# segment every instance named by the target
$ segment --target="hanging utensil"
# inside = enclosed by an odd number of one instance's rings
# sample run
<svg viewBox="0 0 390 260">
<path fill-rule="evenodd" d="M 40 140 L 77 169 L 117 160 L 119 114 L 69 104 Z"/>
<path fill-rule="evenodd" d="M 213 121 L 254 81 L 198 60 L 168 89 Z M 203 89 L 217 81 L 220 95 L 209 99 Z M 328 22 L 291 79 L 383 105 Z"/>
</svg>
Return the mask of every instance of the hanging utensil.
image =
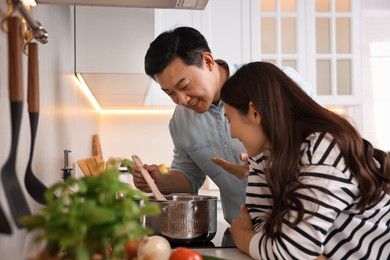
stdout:
<svg viewBox="0 0 390 260">
<path fill-rule="evenodd" d="M 44 192 L 48 189 L 35 175 L 32 169 L 32 162 L 34 150 L 39 114 L 39 78 L 38 55 L 38 44 L 35 42 L 29 42 L 28 46 L 28 108 L 30 125 L 31 135 L 31 142 L 30 153 L 24 180 L 25 186 L 31 197 L 37 202 L 43 205 L 47 203 L 44 198 Z"/>
<path fill-rule="evenodd" d="M 164 196 L 159 190 L 156 185 L 154 181 L 151 177 L 147 170 L 143 167 L 143 164 L 139 157 L 136 155 L 132 155 L 132 158 L 135 164 L 138 165 L 141 169 L 141 173 L 143 177 L 149 186 L 152 191 L 152 192 L 157 200 L 165 201 L 167 200 Z"/>
<path fill-rule="evenodd" d="M 12 234 L 12 230 L 9 223 L 1 206 L 0 207 L 0 233 L 8 234 Z"/>
<path fill-rule="evenodd" d="M 12 234 L 12 230 L 10 225 L 1 205 L 0 206 L 0 233 L 8 234 Z M 5 23 L 10 16 L 12 15 L 13 11 L 12 5 L 9 5 L 9 7 L 6 14 L 3 17 L 1 21 L 1 29 L 5 32 L 7 33 L 8 32 L 8 28 L 5 27 Z"/>
<path fill-rule="evenodd" d="M 8 30 L 9 70 L 9 89 L 11 118 L 11 127 L 12 133 L 11 148 L 8 160 L 6 162 L 1 171 L 1 178 L 12 216 L 16 225 L 20 228 L 22 227 L 18 221 L 21 216 L 32 215 L 18 180 L 16 170 L 16 159 L 18 142 L 23 108 L 23 88 L 22 65 L 22 47 L 20 27 L 20 21 L 18 17 L 10 17 L 8 20 Z"/>
</svg>

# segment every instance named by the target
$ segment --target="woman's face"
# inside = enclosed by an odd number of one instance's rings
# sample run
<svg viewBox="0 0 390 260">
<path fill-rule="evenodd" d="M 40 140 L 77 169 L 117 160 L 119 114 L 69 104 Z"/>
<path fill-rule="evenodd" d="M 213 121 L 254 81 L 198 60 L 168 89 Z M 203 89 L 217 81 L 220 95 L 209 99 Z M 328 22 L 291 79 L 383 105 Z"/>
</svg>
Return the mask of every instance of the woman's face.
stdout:
<svg viewBox="0 0 390 260">
<path fill-rule="evenodd" d="M 235 108 L 225 103 L 224 102 L 224 107 L 225 115 L 229 123 L 232 138 L 236 138 L 240 140 L 246 148 L 248 156 L 252 157 L 257 155 L 269 148 L 269 142 L 263 131 L 261 124 L 261 117 L 256 111 L 251 102 L 250 104 L 249 111 L 247 115 L 243 115 Z"/>
<path fill-rule="evenodd" d="M 219 100 L 219 92 L 220 88 L 212 72 L 215 68 L 216 64 L 213 60 L 211 54 L 205 53 L 203 56 L 203 68 L 200 68 L 194 65 L 186 65 L 180 58 L 176 58 L 159 74 L 155 75 L 155 79 L 163 91 L 170 96 L 174 103 L 190 109 L 198 113 L 202 113 L 208 110 L 212 103 Z"/>
</svg>

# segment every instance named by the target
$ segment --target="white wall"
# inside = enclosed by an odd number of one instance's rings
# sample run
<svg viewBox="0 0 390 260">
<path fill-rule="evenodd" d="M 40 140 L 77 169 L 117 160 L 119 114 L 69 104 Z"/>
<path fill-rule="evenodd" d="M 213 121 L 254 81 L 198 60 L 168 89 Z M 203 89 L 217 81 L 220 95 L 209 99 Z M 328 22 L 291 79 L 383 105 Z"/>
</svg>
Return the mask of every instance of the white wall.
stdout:
<svg viewBox="0 0 390 260">
<path fill-rule="evenodd" d="M 169 133 L 168 126 L 171 115 L 101 115 L 101 135 L 100 139 L 104 158 L 106 159 L 110 156 L 116 156 L 130 158 L 133 153 L 139 155 L 143 163 L 152 164 L 158 164 L 163 163 L 167 165 L 171 164 L 173 152 L 173 145 Z"/>
<path fill-rule="evenodd" d="M 377 1 L 364 0 L 362 3 L 362 15 L 361 19 L 362 23 L 362 63 L 363 97 L 363 104 L 360 111 L 362 115 L 361 122 L 362 120 L 361 130 L 364 136 L 378 147 L 390 152 L 390 121 L 388 120 L 390 108 L 390 75 L 389 71 L 390 65 L 390 30 L 388 25 L 390 24 L 390 1 L 386 0 L 375 0 Z"/>
<path fill-rule="evenodd" d="M 40 94 L 40 113 L 33 162 L 33 171 L 46 185 L 50 185 L 60 180 L 61 169 L 64 165 L 63 160 L 63 152 L 66 148 L 72 151 L 69 155 L 70 163 L 74 162 L 76 158 L 83 158 L 91 155 L 92 135 L 99 132 L 99 116 L 79 90 L 77 82 L 74 77 L 73 24 L 73 8 L 67 7 L 40 5 L 32 11 L 34 18 L 42 23 L 49 34 L 49 42 L 45 44 L 39 44 Z M 8 88 L 7 35 L 0 30 L 0 167 L 3 166 L 9 155 L 11 139 L 10 113 L 8 97 Z M 1 206 L 5 212 L 8 219 L 12 226 L 13 234 L 9 235 L 0 234 L 0 259 L 4 260 L 25 259 L 34 255 L 37 247 L 32 244 L 31 235 L 27 234 L 25 230 L 18 229 L 13 223 L 3 188 L 0 184 L 0 198 Z M 30 147 L 30 129 L 27 108 L 27 102 L 25 102 L 18 148 L 16 168 L 20 184 L 24 190 L 24 174 L 28 159 Z M 33 213 L 37 212 L 41 206 L 31 199 L 28 194 L 24 192 Z M 26 80 L 27 70 L 27 56 L 23 55 L 25 83 L 24 97 L 27 98 L 27 84 Z M 0 1 L 1 17 L 7 9 L 5 1 Z"/>
</svg>

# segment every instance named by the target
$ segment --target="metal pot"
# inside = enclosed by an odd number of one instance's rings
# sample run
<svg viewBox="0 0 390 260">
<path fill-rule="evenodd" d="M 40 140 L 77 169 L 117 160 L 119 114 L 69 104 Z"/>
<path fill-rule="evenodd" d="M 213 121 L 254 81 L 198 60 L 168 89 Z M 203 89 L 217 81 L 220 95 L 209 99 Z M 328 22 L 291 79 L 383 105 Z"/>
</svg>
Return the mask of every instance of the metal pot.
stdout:
<svg viewBox="0 0 390 260">
<path fill-rule="evenodd" d="M 157 200 L 153 197 L 150 197 L 150 202 L 155 203 L 160 207 L 161 213 L 157 216 L 147 216 L 145 219 L 145 225 L 153 229 L 154 233 L 166 237 L 171 242 L 185 242 L 185 243 L 194 241 L 198 242 L 202 241 L 207 242 L 214 238 L 217 231 L 217 197 L 212 196 L 194 195 L 185 195 L 180 194 L 165 196 L 168 201 L 161 201 Z"/>
</svg>

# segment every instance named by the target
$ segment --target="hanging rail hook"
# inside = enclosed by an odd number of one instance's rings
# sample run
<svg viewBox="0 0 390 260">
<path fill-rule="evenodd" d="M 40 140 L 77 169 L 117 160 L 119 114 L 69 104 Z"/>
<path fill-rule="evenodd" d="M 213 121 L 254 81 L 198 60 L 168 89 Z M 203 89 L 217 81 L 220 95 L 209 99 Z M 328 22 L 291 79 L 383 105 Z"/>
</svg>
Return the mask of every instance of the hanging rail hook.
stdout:
<svg viewBox="0 0 390 260">
<path fill-rule="evenodd" d="M 30 29 L 33 35 L 33 38 L 40 42 L 44 44 L 48 42 L 48 35 L 47 31 L 43 28 L 39 22 L 34 20 L 32 18 L 27 10 L 21 1 L 22 0 L 9 0 L 12 4 L 14 9 L 19 11 L 26 21 L 29 29 Z"/>
<path fill-rule="evenodd" d="M 1 28 L 3 32 L 8 33 L 8 27 L 5 26 L 5 24 L 8 18 L 12 15 L 15 10 L 10 0 L 7 1 L 8 7 L 8 9 L 4 16 L 2 17 L 1 22 Z"/>
<path fill-rule="evenodd" d="M 33 40 L 34 36 L 33 32 L 29 29 L 31 28 L 27 28 L 25 24 L 25 21 L 23 21 L 22 24 L 23 43 L 23 47 L 22 50 L 24 54 L 28 56 L 28 44 Z"/>
</svg>

